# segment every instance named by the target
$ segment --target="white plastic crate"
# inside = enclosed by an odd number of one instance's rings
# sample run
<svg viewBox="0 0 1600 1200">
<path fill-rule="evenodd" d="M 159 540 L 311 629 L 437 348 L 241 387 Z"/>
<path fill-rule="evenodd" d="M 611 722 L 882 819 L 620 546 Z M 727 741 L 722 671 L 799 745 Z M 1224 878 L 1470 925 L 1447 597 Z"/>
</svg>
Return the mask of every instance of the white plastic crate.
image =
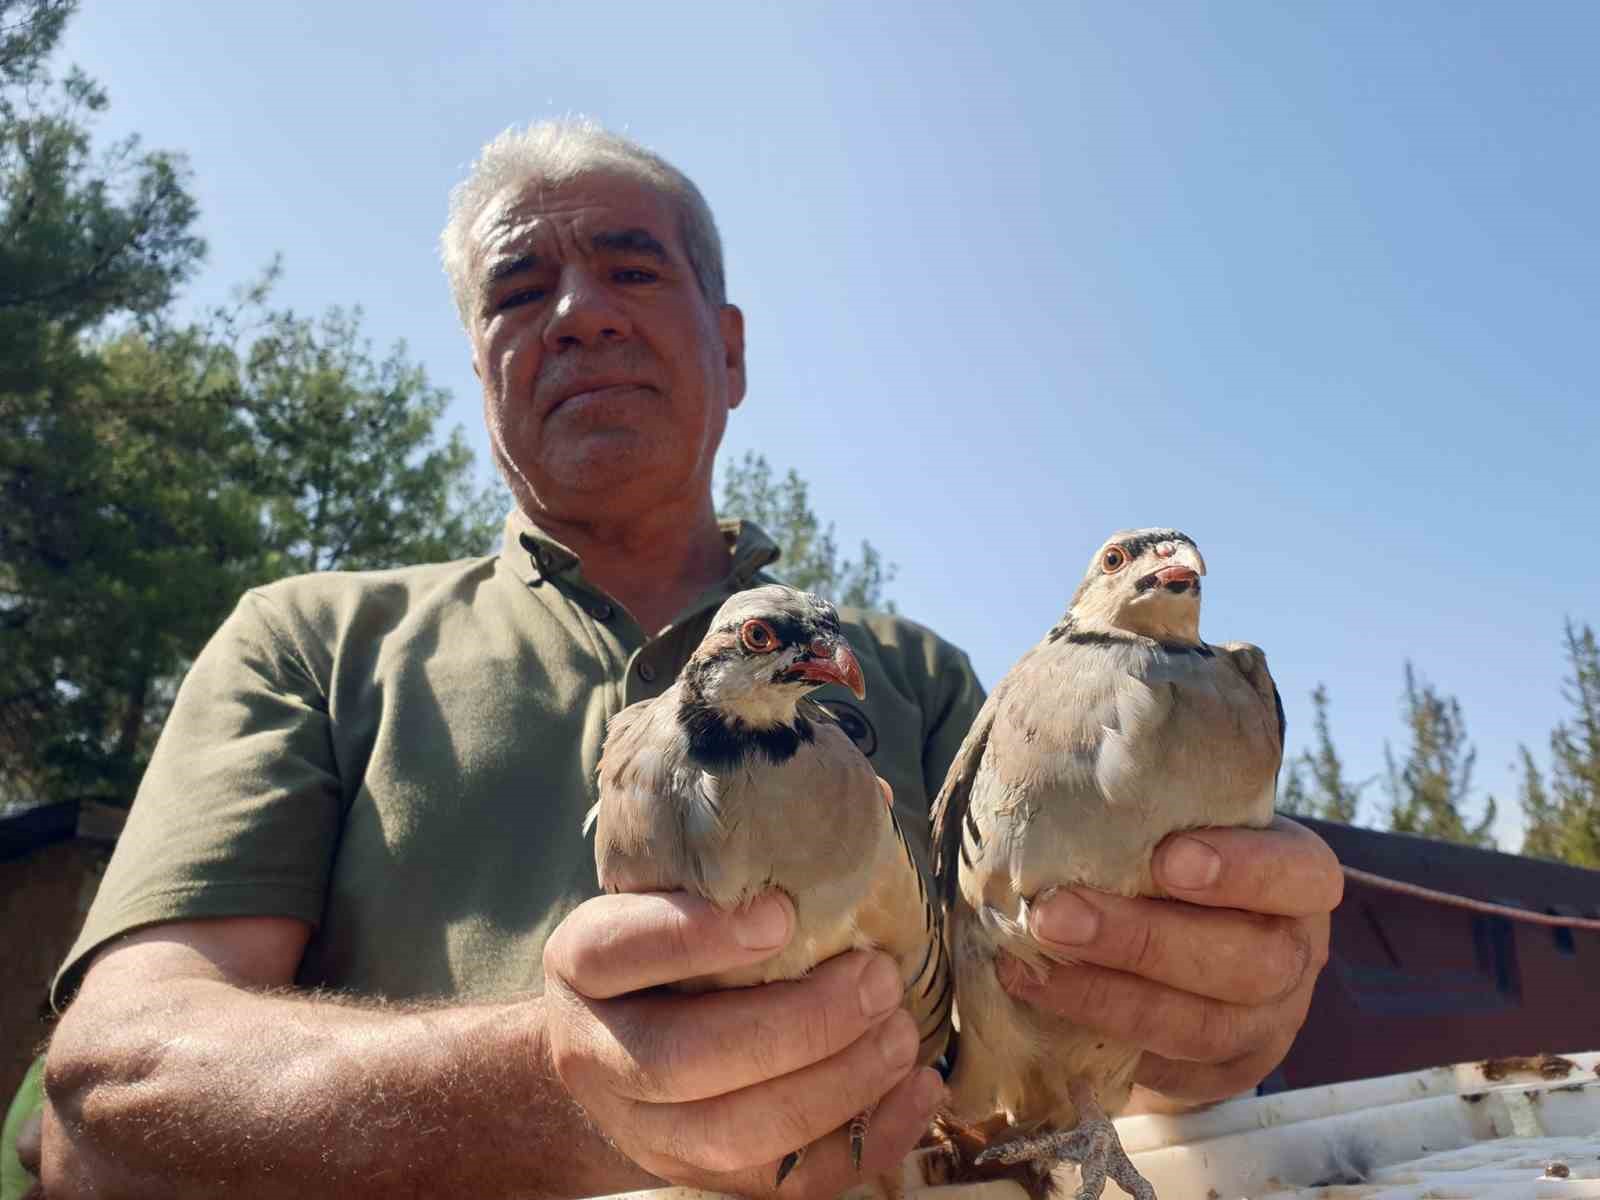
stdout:
<svg viewBox="0 0 1600 1200">
<path fill-rule="evenodd" d="M 1117 1122 L 1124 1145 L 1162 1200 L 1302 1200 L 1309 1197 L 1432 1200 L 1459 1197 L 1527 1198 L 1600 1197 L 1600 1052 L 1548 1059 L 1544 1071 L 1506 1060 L 1468 1064 L 1231 1101 L 1205 1112 L 1179 1118 L 1135 1117 Z M 1565 1178 L 1544 1177 L 1552 1162 Z M 1113 1183 L 1106 1196 L 1122 1196 Z"/>
<path fill-rule="evenodd" d="M 1203 1112 L 1181 1117 L 1130 1117 L 1116 1122 L 1126 1150 L 1163 1200 L 1563 1200 L 1569 1197 L 1600 1198 L 1600 1051 L 1560 1056 L 1570 1067 L 1548 1058 L 1544 1070 L 1506 1060 L 1467 1064 L 1230 1101 Z M 1023 1200 L 1023 1190 L 1011 1183 L 926 1188 L 914 1158 L 905 1164 L 905 1200 Z M 716 1194 L 681 1187 L 629 1193 L 631 1200 L 711 1200 Z M 1063 1200 L 1075 1194 L 1076 1168 L 1066 1167 L 1060 1181 Z M 1112 1181 L 1105 1190 L 1106 1200 L 1125 1200 L 1122 1190 Z"/>
</svg>

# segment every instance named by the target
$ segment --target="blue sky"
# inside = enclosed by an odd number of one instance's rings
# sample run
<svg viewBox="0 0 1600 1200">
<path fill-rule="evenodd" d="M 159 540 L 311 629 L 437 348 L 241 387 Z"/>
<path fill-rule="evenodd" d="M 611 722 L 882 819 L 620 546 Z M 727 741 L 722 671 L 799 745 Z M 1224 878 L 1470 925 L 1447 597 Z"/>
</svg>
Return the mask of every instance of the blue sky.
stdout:
<svg viewBox="0 0 1600 1200">
<path fill-rule="evenodd" d="M 1479 753 L 1478 788 L 1502 799 L 1501 842 L 1519 843 L 1512 764 L 1520 741 L 1542 752 L 1561 703 L 1563 619 L 1600 623 L 1600 421 L 1595 348 L 1600 310 L 1599 7 L 1583 3 L 1069 4 L 344 4 L 124 0 L 87 6 L 70 27 L 63 52 L 110 88 L 106 132 L 139 131 L 149 145 L 188 152 L 211 254 L 187 301 L 214 303 L 281 251 L 287 272 L 276 299 L 303 312 L 359 303 L 380 346 L 402 338 L 453 402 L 487 473 L 478 394 L 434 250 L 448 192 L 486 139 L 508 125 L 571 112 L 595 117 L 665 154 L 697 179 L 719 216 L 732 296 L 747 312 L 752 393 L 733 421 L 724 453 L 754 449 L 801 473 L 847 545 L 866 536 L 900 566 L 892 591 L 902 610 L 965 647 L 989 685 L 1056 619 L 1101 537 L 1125 525 L 1175 524 L 1197 538 L 1209 563 L 1204 635 L 1262 644 L 1286 699 L 1295 746 L 1309 737 L 1311 687 L 1328 684 L 1336 742 L 1358 775 L 1378 773 L 1385 739 L 1398 740 L 1403 661 L 1460 700 Z"/>
</svg>

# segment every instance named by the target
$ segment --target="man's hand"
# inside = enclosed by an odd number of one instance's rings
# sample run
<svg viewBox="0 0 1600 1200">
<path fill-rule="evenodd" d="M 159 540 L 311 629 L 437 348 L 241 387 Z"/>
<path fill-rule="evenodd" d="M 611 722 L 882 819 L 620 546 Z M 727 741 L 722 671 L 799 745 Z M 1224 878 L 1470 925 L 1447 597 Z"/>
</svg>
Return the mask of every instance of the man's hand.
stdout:
<svg viewBox="0 0 1600 1200">
<path fill-rule="evenodd" d="M 795 917 L 787 899 L 771 892 L 740 913 L 725 914 L 684 892 L 603 896 L 578 907 L 552 934 L 544 953 L 549 1044 L 556 1070 L 571 1095 L 624 1154 L 665 1181 L 751 1195 L 772 1193 L 779 1160 L 790 1151 L 811 1144 L 803 1163 L 783 1186 L 783 1197 L 834 1196 L 857 1181 L 843 1128 L 853 1115 L 875 1104 L 862 1172 L 893 1170 L 924 1130 L 944 1091 L 935 1071 L 915 1068 L 919 1040 L 913 1020 L 900 1008 L 903 986 L 890 958 L 856 951 L 827 961 L 802 980 L 698 994 L 674 993 L 661 985 L 756 962 L 775 954 L 791 937 Z"/>
<path fill-rule="evenodd" d="M 1208 829 L 1172 835 L 1157 848 L 1154 875 L 1173 900 L 1131 899 L 1082 889 L 1059 893 L 1033 910 L 1031 927 L 1036 938 L 1075 965 L 1055 964 L 1042 984 L 1013 960 L 1002 958 L 1001 978 L 1010 993 L 1079 1024 L 1145 1049 L 1135 1082 L 1157 1097 L 1135 1095 L 1135 1107 L 1172 1111 L 1225 1098 L 1253 1087 L 1283 1059 L 1305 1018 L 1315 981 L 1327 958 L 1330 914 L 1342 896 L 1343 879 L 1333 851 L 1307 828 L 1279 816 L 1268 829 Z"/>
</svg>

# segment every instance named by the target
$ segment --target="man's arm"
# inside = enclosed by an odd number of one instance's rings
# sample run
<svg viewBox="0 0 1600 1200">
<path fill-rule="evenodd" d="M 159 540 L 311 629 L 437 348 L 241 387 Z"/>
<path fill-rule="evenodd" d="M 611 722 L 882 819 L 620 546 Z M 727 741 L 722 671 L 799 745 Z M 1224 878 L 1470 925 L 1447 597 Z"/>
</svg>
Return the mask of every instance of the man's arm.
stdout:
<svg viewBox="0 0 1600 1200">
<path fill-rule="evenodd" d="M 1002 965 L 1002 981 L 1013 994 L 1107 1035 L 1144 1048 L 1130 1111 L 1178 1112 L 1251 1089 L 1283 1059 L 1305 1019 L 1316 979 L 1327 959 L 1331 912 L 1342 896 L 1343 876 L 1330 848 L 1306 828 L 1279 816 L 1269 829 L 1208 829 L 1170 836 L 1155 852 L 1155 875 L 1171 900 L 1132 899 L 1081 889 L 1063 891 L 1032 912 L 1034 934 L 1077 965 L 1054 963 L 1042 984 L 1013 962 Z"/>
<path fill-rule="evenodd" d="M 316 1195 L 473 1194 L 567 1195 L 649 1185 L 649 1178 L 606 1145 L 554 1078 L 548 1055 L 541 999 L 443 1008 L 377 1006 L 287 991 L 309 932 L 304 923 L 279 917 L 178 922 L 139 931 L 96 958 L 53 1040 L 48 1061 L 44 1167 L 47 1194 L 183 1195 Z"/>
<path fill-rule="evenodd" d="M 53 1041 L 47 1066 L 43 1166 L 48 1196 L 145 1196 L 326 1196 L 349 1200 L 371 1195 L 581 1196 L 655 1185 L 658 1180 L 615 1148 L 616 1143 L 669 1178 L 763 1191 L 772 1177 L 753 1165 L 827 1133 L 882 1096 L 869 1145 L 870 1167 L 898 1160 L 910 1146 L 937 1097 L 919 1072 L 890 1063 L 879 1050 L 895 1017 L 865 1015 L 861 984 L 877 955 L 842 955 L 800 982 L 748 989 L 738 998 L 593 993 L 757 961 L 773 953 L 793 928 L 792 910 L 781 901 L 777 945 L 741 946 L 738 920 L 685 897 L 605 897 L 579 908 L 552 938 L 546 973 L 552 997 L 434 1008 L 373 1005 L 287 991 L 309 931 L 302 922 L 273 918 L 196 921 L 152 927 L 116 943 L 95 958 Z M 852 1179 L 844 1158 L 824 1144 L 784 1187 L 798 1196 L 834 1194 Z M 605 1131 L 587 1119 L 572 1095 L 580 1095 Z M 570 1094 L 557 1072 L 558 1060 L 574 1085 Z"/>
</svg>

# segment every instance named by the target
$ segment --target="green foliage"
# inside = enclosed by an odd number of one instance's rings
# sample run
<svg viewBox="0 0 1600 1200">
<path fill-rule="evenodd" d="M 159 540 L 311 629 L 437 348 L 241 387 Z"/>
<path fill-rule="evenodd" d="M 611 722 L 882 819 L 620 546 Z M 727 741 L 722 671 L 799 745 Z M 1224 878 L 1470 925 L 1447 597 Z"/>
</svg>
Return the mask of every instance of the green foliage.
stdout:
<svg viewBox="0 0 1600 1200">
<path fill-rule="evenodd" d="M 1520 798 L 1527 826 L 1521 853 L 1600 869 L 1600 643 L 1590 625 L 1579 630 L 1569 621 L 1565 628 L 1566 651 L 1572 673 L 1563 692 L 1572 710 L 1569 720 L 1559 724 L 1550 736 L 1551 768 L 1548 789 L 1527 747 L 1520 747 L 1523 773 Z"/>
<path fill-rule="evenodd" d="M 471 487 L 472 458 L 457 430 L 442 446 L 434 444 L 434 426 L 447 399 L 398 348 L 378 361 L 360 339 L 357 317 L 334 313 L 320 324 L 277 313 L 242 353 L 213 326 L 125 333 L 68 358 L 20 426 L 0 425 L 0 584 L 0 631 L 0 740 L 8 752 L 7 798 L 71 796 L 117 802 L 130 798 L 182 672 L 246 587 L 309 570 L 374 568 L 481 553 L 491 547 L 506 502 Z"/>
<path fill-rule="evenodd" d="M 1345 776 L 1343 763 L 1333 744 L 1328 716 L 1329 700 L 1326 687 L 1320 683 L 1311 693 L 1314 712 L 1315 747 L 1311 750 L 1304 751 L 1289 761 L 1279 800 L 1279 808 L 1288 813 L 1305 815 L 1348 824 L 1356 821 L 1361 790 L 1368 784 L 1351 784 Z"/>
<path fill-rule="evenodd" d="M 1276 807 L 1279 811 L 1292 815 L 1318 816 L 1313 810 L 1306 779 L 1305 755 L 1299 755 L 1288 760 L 1284 767 L 1282 782 L 1278 790 Z"/>
<path fill-rule="evenodd" d="M 1493 797 L 1487 799 L 1483 816 L 1476 825 L 1468 825 L 1464 812 L 1469 801 L 1476 751 L 1469 742 L 1459 701 L 1438 692 L 1430 683 L 1419 682 L 1409 661 L 1405 666 L 1405 690 L 1401 707 L 1411 743 L 1405 761 L 1399 764 L 1386 743 L 1387 787 L 1391 800 L 1390 829 L 1475 846 L 1494 847 L 1491 829 L 1497 809 Z"/>
<path fill-rule="evenodd" d="M 0 426 L 0 583 L 0 651 L 0 736 L 8 753 L 8 782 L 38 798 L 70 795 L 114 800 L 127 795 L 138 774 L 173 665 L 192 653 L 256 571 L 259 532 L 249 497 L 227 480 L 225 467 L 242 428 L 232 412 L 230 382 L 193 334 L 148 339 L 129 333 L 90 351 L 65 353 L 39 403 L 30 407 L 18 430 L 12 408 Z"/>
<path fill-rule="evenodd" d="M 260 311 L 271 276 L 232 314 L 216 314 L 202 325 L 174 329 L 164 318 L 173 293 L 203 256 L 179 157 L 139 153 L 131 140 L 95 156 L 86 122 L 106 105 L 105 93 L 76 72 L 55 84 L 45 63 L 73 6 L 56 0 L 0 0 L 0 667 L 0 805 L 70 798 L 129 800 L 186 665 L 247 587 L 302 570 L 379 567 L 486 551 L 507 503 L 472 486 L 471 456 L 458 431 L 438 445 L 433 432 L 447 399 L 398 348 L 378 359 L 360 335 L 359 315 L 333 312 L 320 322 Z M 243 349 L 237 327 L 241 313 L 260 320 Z"/>
<path fill-rule="evenodd" d="M 106 105 L 105 93 L 76 71 L 56 82 L 47 60 L 74 5 L 48 0 L 0 0 L 0 762 L 0 801 L 52 799 L 50 783 L 84 757 L 111 758 L 135 722 L 119 704 L 161 650 L 162 638 L 129 611 L 130 598 L 150 589 L 143 539 L 163 524 L 161 490 L 139 492 L 139 479 L 165 478 L 148 456 L 138 406 L 123 412 L 117 366 L 88 345 L 88 333 L 112 319 L 144 319 L 161 310 L 198 263 L 204 246 L 189 230 L 195 213 L 178 156 L 140 152 L 129 139 L 96 156 L 86 122 Z M 99 723 L 92 755 L 82 722 Z M 116 696 L 96 685 L 109 675 L 118 679 Z"/>
<path fill-rule="evenodd" d="M 52 78 L 46 62 L 74 5 L 44 0 L 0 0 L 0 362 L 8 374 L 34 361 L 27 352 L 48 325 L 73 334 L 114 315 L 144 316 L 161 310 L 203 257 L 204 243 L 190 230 L 197 210 L 184 185 L 186 170 L 181 155 L 140 151 L 137 139 L 127 138 L 96 155 L 86 120 L 106 107 L 106 93 L 75 69 L 58 81 Z M 12 390 L 17 380 L 0 376 L 0 389 Z"/>
<path fill-rule="evenodd" d="M 810 505 L 808 486 L 792 468 L 782 479 L 775 479 L 765 456 L 747 452 L 743 458 L 726 466 L 720 510 L 723 517 L 752 520 L 771 536 L 784 551 L 774 573 L 792 586 L 816 593 L 841 605 L 894 611 L 893 603 L 884 597 L 885 586 L 894 578 L 895 566 L 884 562 L 879 551 L 865 540 L 861 544 L 859 561 L 840 557 L 831 522 L 824 527 Z"/>
<path fill-rule="evenodd" d="M 368 569 L 410 561 L 433 561 L 488 551 L 510 502 L 500 494 L 471 487 L 472 454 L 458 429 L 441 445 L 433 445 L 434 428 L 450 397 L 428 383 L 420 366 L 410 363 L 401 344 L 380 360 L 360 338 L 359 314 L 334 310 L 315 322 L 284 313 L 270 316 L 264 332 L 243 357 L 242 388 L 257 453 L 251 465 L 254 488 L 263 496 L 270 575 L 334 569 Z"/>
</svg>

